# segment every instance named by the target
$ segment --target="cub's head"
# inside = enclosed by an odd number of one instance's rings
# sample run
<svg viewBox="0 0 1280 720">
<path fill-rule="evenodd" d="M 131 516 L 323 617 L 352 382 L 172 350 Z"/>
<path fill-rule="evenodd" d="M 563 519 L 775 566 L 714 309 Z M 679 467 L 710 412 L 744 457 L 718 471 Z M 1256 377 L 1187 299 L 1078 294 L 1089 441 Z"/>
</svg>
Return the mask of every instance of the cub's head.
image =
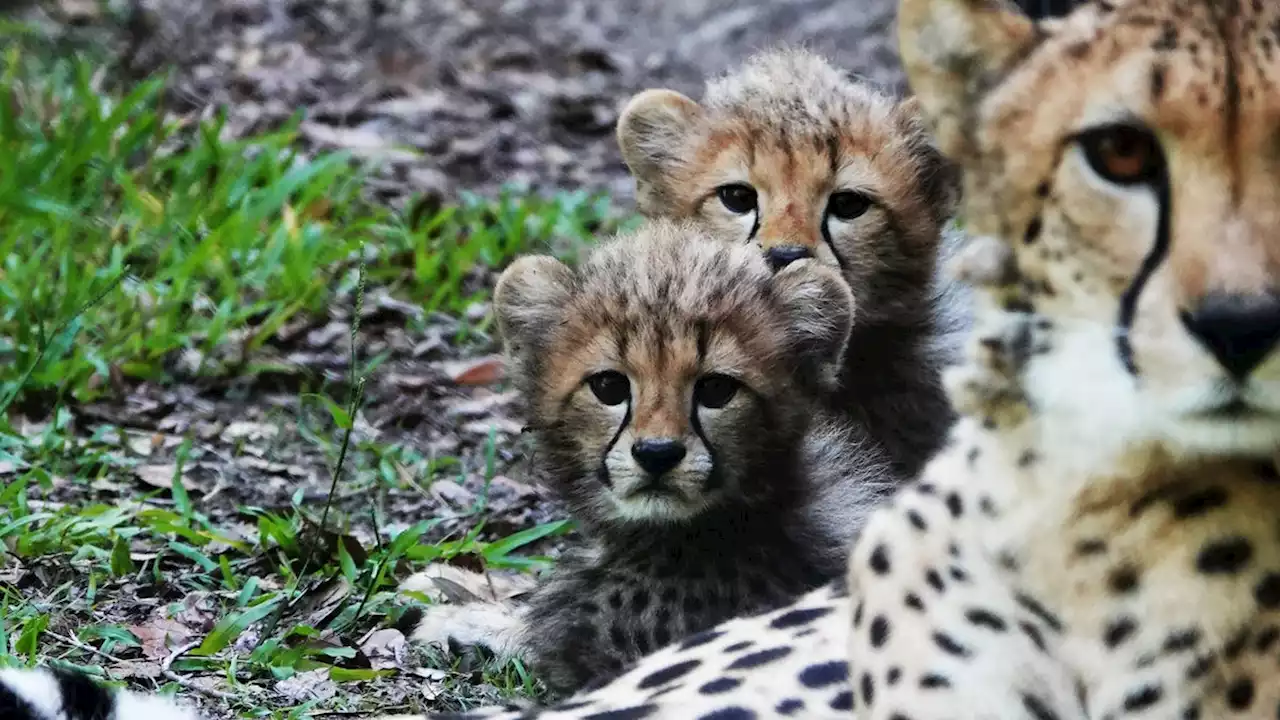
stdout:
<svg viewBox="0 0 1280 720">
<path fill-rule="evenodd" d="M 581 519 L 589 523 L 684 522 L 719 504 L 777 502 L 789 489 L 795 451 L 819 397 L 833 387 L 853 320 L 853 297 L 837 273 L 811 262 L 796 263 L 775 275 L 758 252 L 744 246 L 714 242 L 692 227 L 656 220 L 629 235 L 603 242 L 575 269 L 550 257 L 530 256 L 519 259 L 502 274 L 495 292 L 495 311 L 514 376 L 527 401 L 530 422 L 551 481 Z"/>
<path fill-rule="evenodd" d="M 644 215 L 694 220 L 712 238 L 762 247 L 774 268 L 808 256 L 839 269 L 856 293 L 861 321 L 874 322 L 894 314 L 900 304 L 919 299 L 933 274 L 941 227 L 951 216 L 958 187 L 953 170 L 932 145 L 911 101 L 901 102 L 841 72 L 819 56 L 801 50 L 783 49 L 759 54 L 734 71 L 709 83 L 701 103 L 666 88 L 647 90 L 634 97 L 621 114 L 616 132 L 622 155 L 636 180 L 638 206 Z"/>
<path fill-rule="evenodd" d="M 1209 0 L 1100 0 L 1083 5 L 1064 18 L 1035 23 L 1001 0 L 901 0 L 898 38 L 910 83 L 941 148 L 965 170 L 965 229 L 998 240 L 1009 262 L 989 279 L 1008 308 L 1038 312 L 1053 322 L 1053 339 L 1028 366 L 1023 384 L 1042 413 L 1074 413 L 1091 419 L 1095 431 L 1124 442 L 1151 440 L 1186 451 L 1222 456 L 1271 454 L 1280 446 L 1280 148 L 1280 3 Z"/>
</svg>

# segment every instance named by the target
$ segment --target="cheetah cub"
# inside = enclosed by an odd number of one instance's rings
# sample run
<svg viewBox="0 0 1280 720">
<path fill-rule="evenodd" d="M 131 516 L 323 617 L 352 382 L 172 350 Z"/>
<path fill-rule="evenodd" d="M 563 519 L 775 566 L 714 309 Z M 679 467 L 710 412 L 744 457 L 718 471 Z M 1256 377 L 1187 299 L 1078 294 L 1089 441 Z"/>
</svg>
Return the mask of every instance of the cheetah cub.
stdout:
<svg viewBox="0 0 1280 720">
<path fill-rule="evenodd" d="M 954 417 L 942 390 L 939 372 L 956 357 L 968 317 L 968 291 L 939 270 L 939 255 L 960 245 L 959 233 L 943 232 L 958 199 L 958 180 L 953 169 L 936 150 L 918 117 L 914 100 L 900 101 L 836 69 L 819 55 L 785 47 L 758 54 L 733 71 L 709 82 L 701 103 L 669 89 L 649 89 L 633 97 L 620 116 L 616 134 L 624 160 L 635 177 L 638 208 L 646 216 L 692 220 L 713 238 L 759 246 L 775 269 L 809 256 L 839 270 L 853 290 L 859 309 L 834 406 L 867 426 L 871 435 L 885 447 L 898 470 L 912 477 L 938 448 Z"/>
<path fill-rule="evenodd" d="M 855 313 L 852 295 L 836 271 L 807 260 L 775 273 L 759 253 L 745 246 L 712 241 L 693 225 L 660 220 L 597 247 L 577 269 L 549 257 L 524 257 L 502 273 L 493 301 L 516 383 L 528 402 L 531 428 L 552 488 L 567 503 L 589 544 L 562 561 L 521 612 L 481 604 L 429 607 L 414 638 L 474 645 L 525 658 L 554 693 L 567 692 L 612 678 L 632 660 L 735 615 L 775 608 L 841 575 L 853 528 L 897 484 L 878 448 L 856 427 L 814 410 L 834 385 Z"/>
</svg>

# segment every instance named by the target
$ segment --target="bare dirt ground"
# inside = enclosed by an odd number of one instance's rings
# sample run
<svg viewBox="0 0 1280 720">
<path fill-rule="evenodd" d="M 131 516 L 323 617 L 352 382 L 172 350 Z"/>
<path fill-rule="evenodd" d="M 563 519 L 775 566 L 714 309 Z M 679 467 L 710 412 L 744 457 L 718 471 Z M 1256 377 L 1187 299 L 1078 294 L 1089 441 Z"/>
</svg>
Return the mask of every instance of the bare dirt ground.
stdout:
<svg viewBox="0 0 1280 720">
<path fill-rule="evenodd" d="M 62 0 L 21 11 L 52 28 L 62 42 L 96 44 L 114 59 L 104 68 L 110 82 L 125 88 L 159 70 L 173 74 L 168 101 L 174 111 L 200 117 L 225 110 L 229 135 L 241 136 L 270 131 L 300 111 L 302 141 L 312 149 L 341 149 L 382 162 L 370 185 L 374 199 L 401 207 L 409 197 L 425 196 L 429 204 L 448 203 L 464 192 L 490 196 L 513 183 L 543 193 L 571 189 L 608 192 L 627 211 L 633 190 L 612 137 L 618 111 L 632 93 L 661 85 L 698 96 L 705 78 L 738 63 L 753 51 L 780 42 L 805 44 L 879 83 L 899 89 L 902 79 L 892 38 L 893 0 L 144 0 L 100 6 L 95 0 Z M 415 305 L 374 292 L 367 300 L 359 342 L 361 357 L 386 356 L 367 386 L 364 409 L 356 421 L 354 463 L 372 483 L 380 473 L 408 482 L 379 496 L 392 533 L 426 517 L 446 518 L 423 539 L 452 537 L 472 526 L 478 506 L 485 505 L 485 537 L 501 537 L 559 517 L 523 464 L 519 399 L 503 388 L 495 338 L 476 326 L 487 310 L 481 305 L 463 318 L 424 313 Z M 99 423 L 127 429 L 126 443 L 141 461 L 135 479 L 145 491 L 169 487 L 181 436 L 193 431 L 197 439 L 183 480 L 201 510 L 221 526 L 256 532 L 239 508 L 288 509 L 294 495 L 317 516 L 328 492 L 336 442 L 311 439 L 326 413 L 322 406 L 301 402 L 299 393 L 321 380 L 339 398 L 348 366 L 349 304 L 326 317 L 305 318 L 276 331 L 252 359 L 260 370 L 242 378 L 125 385 L 116 398 L 72 409 L 80 432 L 89 435 Z M 199 599 L 122 597 L 118 615 L 141 623 L 163 601 Z M 338 489 L 336 507 L 357 517 L 370 498 L 368 483 Z M 439 473 L 462 481 L 421 485 L 424 458 L 458 458 Z M 137 494 L 137 485 L 103 482 L 93 489 L 98 500 Z M 37 398 L 24 410 L 38 434 L 48 413 Z M 415 691 L 393 683 L 382 698 L 394 703 Z M 54 587 L 64 578 L 35 578 L 32 592 Z M 493 282 L 493 269 L 479 268 L 475 283 Z M 528 548 L 554 555 L 556 539 Z M 209 629 L 196 622 L 186 629 L 196 639 Z M 173 377 L 183 378 L 182 358 L 176 358 Z M 368 545 L 368 527 L 352 531 Z"/>
<path fill-rule="evenodd" d="M 300 109 L 306 113 L 308 142 L 387 158 L 380 186 L 390 198 L 412 191 L 454 195 L 459 189 L 485 193 L 508 181 L 542 189 L 583 188 L 606 190 L 626 200 L 632 191 L 611 134 L 621 105 L 637 90 L 659 85 L 698 94 L 705 77 L 738 63 L 752 51 L 779 42 L 808 44 L 848 69 L 894 87 L 902 81 L 891 31 L 893 0 L 142 0 L 109 37 L 121 54 L 121 79 L 164 69 L 176 70 L 174 108 L 198 111 L 217 105 L 228 108 L 234 133 L 269 130 Z M 90 1 L 62 0 L 67 9 L 81 8 L 85 24 L 102 24 Z"/>
</svg>

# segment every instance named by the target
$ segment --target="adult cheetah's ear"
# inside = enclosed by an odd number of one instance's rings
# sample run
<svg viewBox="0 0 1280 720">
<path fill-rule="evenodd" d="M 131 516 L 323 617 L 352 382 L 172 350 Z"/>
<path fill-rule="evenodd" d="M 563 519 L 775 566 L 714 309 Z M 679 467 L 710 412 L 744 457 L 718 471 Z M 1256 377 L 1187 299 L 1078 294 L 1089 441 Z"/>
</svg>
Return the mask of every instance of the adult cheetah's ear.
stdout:
<svg viewBox="0 0 1280 720">
<path fill-rule="evenodd" d="M 975 108 L 991 81 L 1019 59 L 1036 40 L 1039 32 L 1034 22 L 1007 0 L 900 0 L 898 18 L 898 43 L 906 76 L 942 151 L 954 160 L 963 160 L 969 149 L 968 132 L 977 124 L 974 120 Z"/>
<path fill-rule="evenodd" d="M 839 380 L 839 375 L 855 316 L 855 300 L 850 288 L 837 271 L 809 258 L 792 263 L 774 275 L 772 280 L 778 297 L 782 298 L 793 347 L 797 352 L 801 376 L 818 377 L 823 388 L 834 388 Z"/>
<path fill-rule="evenodd" d="M 684 161 L 681 149 L 704 111 L 695 101 L 680 93 L 669 89 L 650 89 L 638 93 L 627 103 L 619 117 L 616 134 L 622 157 L 636 180 L 637 200 L 641 212 L 647 214 L 665 214 L 670 176 Z"/>
<path fill-rule="evenodd" d="M 493 305 L 499 331 L 509 360 L 517 365 L 517 372 L 524 374 L 537 372 L 530 365 L 535 364 L 542 355 L 554 328 L 560 323 L 564 309 L 572 296 L 574 277 L 572 270 L 554 257 L 529 255 L 518 258 L 499 276 L 494 292 Z"/>
</svg>

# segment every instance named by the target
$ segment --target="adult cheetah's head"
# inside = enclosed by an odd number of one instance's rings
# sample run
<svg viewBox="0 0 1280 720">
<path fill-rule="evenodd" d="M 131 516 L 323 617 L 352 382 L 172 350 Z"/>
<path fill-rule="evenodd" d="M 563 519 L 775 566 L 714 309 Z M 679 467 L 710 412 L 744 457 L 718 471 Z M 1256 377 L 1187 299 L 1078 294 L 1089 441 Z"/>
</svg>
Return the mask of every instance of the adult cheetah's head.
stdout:
<svg viewBox="0 0 1280 720">
<path fill-rule="evenodd" d="M 494 295 L 497 318 L 518 383 L 529 404 L 529 419 L 554 487 L 569 502 L 578 517 L 587 522 L 682 522 L 724 502 L 759 503 L 776 501 L 787 488 L 795 451 L 819 396 L 832 390 L 853 320 L 853 299 L 837 272 L 805 260 L 774 274 L 760 255 L 747 247 L 713 241 L 691 226 L 657 220 L 628 235 L 602 243 L 575 269 L 549 257 L 521 257 L 502 274 Z"/>
<path fill-rule="evenodd" d="M 963 167 L 965 229 L 1000 241 L 1012 258 L 1007 271 L 990 278 L 1000 302 L 1015 310 L 1030 308 L 1052 320 L 1055 335 L 1048 352 L 1031 360 L 1022 379 L 1028 393 L 1044 412 L 1080 413 L 1099 433 L 1127 442 L 1145 438 L 1197 453 L 1260 455 L 1275 452 L 1280 441 L 1280 145 L 1280 4 L 1213 0 L 1096 0 L 1061 18 L 1035 23 L 1002 0 L 901 0 L 898 38 L 909 80 L 943 151 Z"/>
</svg>

